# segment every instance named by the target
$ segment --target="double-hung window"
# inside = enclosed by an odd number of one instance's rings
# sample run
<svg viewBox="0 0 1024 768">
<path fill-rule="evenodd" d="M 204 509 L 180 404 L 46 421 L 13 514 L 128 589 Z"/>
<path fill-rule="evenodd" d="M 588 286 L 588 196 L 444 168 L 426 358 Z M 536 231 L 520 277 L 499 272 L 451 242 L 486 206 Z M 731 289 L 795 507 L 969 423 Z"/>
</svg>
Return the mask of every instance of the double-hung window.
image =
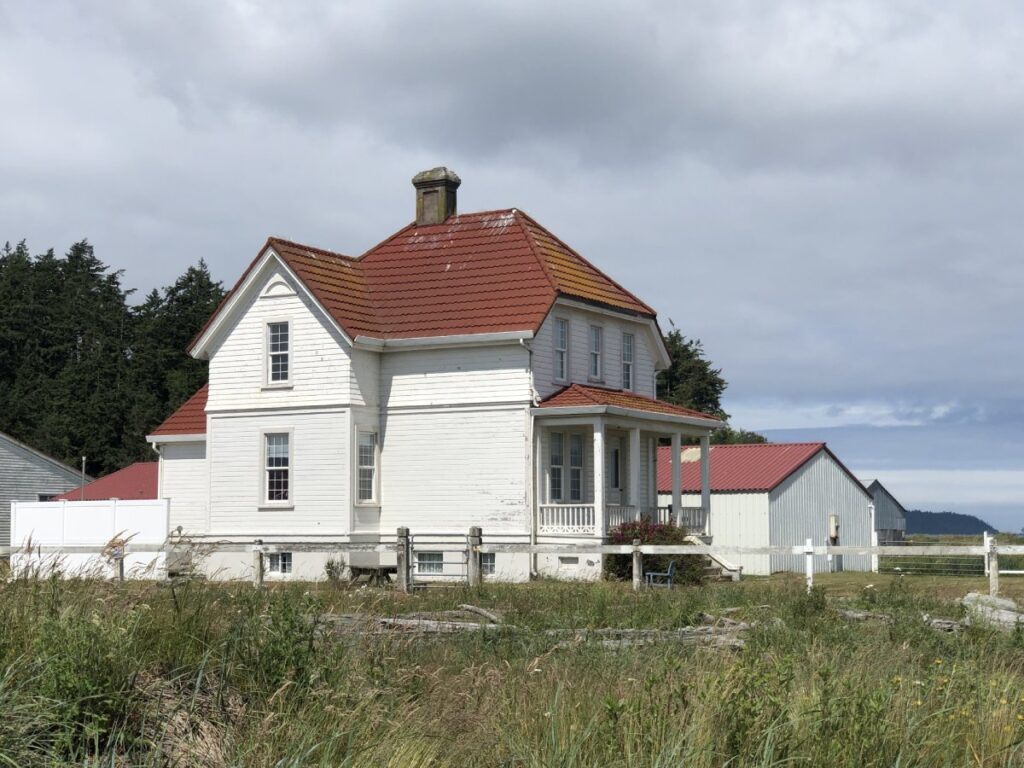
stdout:
<svg viewBox="0 0 1024 768">
<path fill-rule="evenodd" d="M 568 380 L 568 355 L 569 333 L 569 320 L 562 318 L 556 318 L 554 330 L 554 379 L 560 382 Z"/>
<path fill-rule="evenodd" d="M 377 434 L 372 432 L 360 432 L 358 438 L 358 476 L 357 480 L 358 488 L 357 500 L 361 503 L 372 503 L 376 501 L 377 480 L 376 475 L 377 453 Z"/>
<path fill-rule="evenodd" d="M 570 435 L 570 483 L 569 495 L 571 501 L 581 501 L 583 492 L 583 439 L 581 434 L 575 433 Z"/>
<path fill-rule="evenodd" d="M 288 322 L 273 322 L 267 324 L 267 378 L 269 384 L 287 384 L 290 380 L 290 328 Z"/>
<path fill-rule="evenodd" d="M 423 574 L 442 574 L 444 569 L 444 552 L 438 552 L 422 551 L 416 553 L 417 557 L 416 564 L 416 572 Z"/>
<path fill-rule="evenodd" d="M 591 325 L 589 335 L 590 339 L 589 368 L 588 374 L 590 379 L 599 381 L 602 379 L 603 365 L 603 327 Z"/>
<path fill-rule="evenodd" d="M 495 553 L 481 553 L 480 557 L 481 575 L 494 575 L 496 571 L 496 557 Z"/>
<path fill-rule="evenodd" d="M 549 497 L 552 502 L 559 502 L 563 500 L 563 484 L 564 454 L 563 433 L 557 432 L 551 432 L 549 439 Z"/>
<path fill-rule="evenodd" d="M 286 433 L 267 433 L 265 437 L 265 501 L 269 503 L 278 503 L 287 502 L 291 499 L 290 468 L 290 435 Z"/>
<path fill-rule="evenodd" d="M 622 337 L 622 387 L 626 390 L 632 390 L 634 387 L 634 335 L 629 333 L 624 333 Z"/>
</svg>

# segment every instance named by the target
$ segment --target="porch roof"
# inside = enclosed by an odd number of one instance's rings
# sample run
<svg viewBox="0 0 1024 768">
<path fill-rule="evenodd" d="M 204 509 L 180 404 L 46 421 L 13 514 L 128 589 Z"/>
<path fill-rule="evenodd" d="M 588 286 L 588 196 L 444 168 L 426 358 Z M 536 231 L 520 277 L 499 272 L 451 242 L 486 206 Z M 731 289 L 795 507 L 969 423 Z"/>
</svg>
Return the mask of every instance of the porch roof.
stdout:
<svg viewBox="0 0 1024 768">
<path fill-rule="evenodd" d="M 711 415 L 627 391 L 590 386 L 573 383 L 543 400 L 533 411 L 539 416 L 599 414 L 607 414 L 664 421 L 713 429 L 723 426 L 723 422 Z"/>
</svg>

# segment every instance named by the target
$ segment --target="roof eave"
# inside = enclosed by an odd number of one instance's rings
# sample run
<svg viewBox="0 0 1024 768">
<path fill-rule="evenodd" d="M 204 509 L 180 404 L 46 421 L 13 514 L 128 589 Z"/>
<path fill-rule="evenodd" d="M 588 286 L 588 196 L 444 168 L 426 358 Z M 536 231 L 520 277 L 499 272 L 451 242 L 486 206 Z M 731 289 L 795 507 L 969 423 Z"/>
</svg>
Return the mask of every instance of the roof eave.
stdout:
<svg viewBox="0 0 1024 768">
<path fill-rule="evenodd" d="M 711 430 L 717 429 L 723 426 L 723 422 L 713 419 L 706 419 L 646 410 L 626 408 L 619 406 L 613 406 L 596 404 L 588 406 L 571 406 L 535 407 L 531 411 L 536 416 L 612 415 L 649 421 L 659 421 Z"/>
<path fill-rule="evenodd" d="M 152 444 L 182 443 L 187 442 L 205 442 L 207 437 L 205 433 L 196 433 L 192 434 L 152 434 L 146 436 L 146 441 Z"/>
<path fill-rule="evenodd" d="M 503 332 L 398 338 L 381 338 L 366 336 L 356 336 L 352 343 L 357 347 L 374 351 L 452 347 L 457 346 L 481 346 L 506 343 L 517 343 L 535 338 L 533 329 Z"/>
</svg>

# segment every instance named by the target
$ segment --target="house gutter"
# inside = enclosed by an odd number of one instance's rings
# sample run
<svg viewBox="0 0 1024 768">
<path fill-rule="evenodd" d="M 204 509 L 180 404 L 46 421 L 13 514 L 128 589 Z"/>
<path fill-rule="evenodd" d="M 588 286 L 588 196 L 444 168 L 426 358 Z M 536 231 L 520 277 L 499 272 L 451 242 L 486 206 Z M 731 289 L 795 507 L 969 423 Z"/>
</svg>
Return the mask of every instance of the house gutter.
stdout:
<svg viewBox="0 0 1024 768">
<path fill-rule="evenodd" d="M 534 408 L 533 413 L 537 416 L 553 416 L 600 415 L 604 414 L 638 419 L 668 422 L 686 426 L 691 426 L 715 430 L 723 426 L 724 422 L 716 419 L 692 417 L 613 406 L 599 405 L 591 406 L 570 406 Z"/>
<path fill-rule="evenodd" d="M 492 333 L 470 334 L 384 339 L 367 336 L 356 336 L 354 346 L 373 351 L 442 348 L 457 346 L 475 346 L 505 343 L 521 343 L 534 337 L 533 331 L 512 331 Z"/>
</svg>

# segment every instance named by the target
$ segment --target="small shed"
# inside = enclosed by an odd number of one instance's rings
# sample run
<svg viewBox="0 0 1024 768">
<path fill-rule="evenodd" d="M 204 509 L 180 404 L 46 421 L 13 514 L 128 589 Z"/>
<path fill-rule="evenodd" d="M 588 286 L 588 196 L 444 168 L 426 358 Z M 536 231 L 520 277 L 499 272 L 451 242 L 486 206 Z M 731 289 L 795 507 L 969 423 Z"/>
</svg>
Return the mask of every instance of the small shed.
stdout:
<svg viewBox="0 0 1024 768">
<path fill-rule="evenodd" d="M 80 485 L 82 476 L 78 471 L 24 444 L 7 434 L 0 432 L 0 546 L 9 546 L 11 539 L 11 501 L 35 502 L 51 500 L 63 492 Z"/>
<path fill-rule="evenodd" d="M 817 545 L 871 546 L 871 495 L 824 443 L 766 443 L 712 446 L 710 457 L 711 498 L 708 530 L 713 545 L 751 547 L 804 545 L 809 538 Z M 806 559 L 801 555 L 764 555 L 727 556 L 749 575 L 765 575 L 781 571 L 803 572 Z M 682 472 L 683 506 L 699 505 L 700 469 L 698 448 L 690 447 L 682 449 Z M 815 556 L 814 568 L 819 572 L 839 570 L 871 570 L 871 556 L 835 556 Z M 660 447 L 657 464 L 659 505 L 671 504 L 671 455 L 669 447 Z"/>
<path fill-rule="evenodd" d="M 878 540 L 880 545 L 902 542 L 905 538 L 906 530 L 906 509 L 878 479 L 862 479 L 861 482 L 873 497 L 875 510 L 875 529 L 878 534 Z"/>
</svg>

